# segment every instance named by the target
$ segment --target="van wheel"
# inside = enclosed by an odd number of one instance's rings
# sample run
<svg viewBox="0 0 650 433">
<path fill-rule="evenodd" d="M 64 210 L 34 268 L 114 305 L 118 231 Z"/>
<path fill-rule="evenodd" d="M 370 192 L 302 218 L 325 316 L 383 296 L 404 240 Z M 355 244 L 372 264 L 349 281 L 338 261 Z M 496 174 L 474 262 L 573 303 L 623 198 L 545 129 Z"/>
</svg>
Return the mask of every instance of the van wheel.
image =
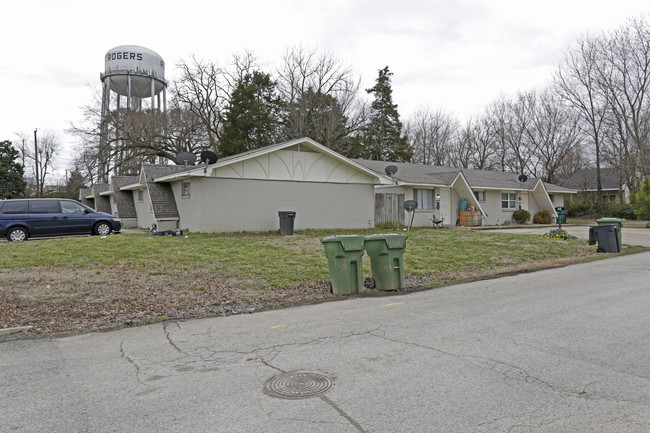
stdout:
<svg viewBox="0 0 650 433">
<path fill-rule="evenodd" d="M 96 235 L 104 236 L 110 234 L 112 230 L 111 226 L 108 223 L 104 222 L 100 222 L 95 225 L 95 226 L 93 230 L 93 234 Z"/>
<path fill-rule="evenodd" d="M 8 231 L 6 236 L 8 240 L 8 241 L 17 242 L 23 241 L 27 239 L 28 235 L 27 231 L 23 228 L 17 227 L 19 228 L 13 228 Z"/>
</svg>

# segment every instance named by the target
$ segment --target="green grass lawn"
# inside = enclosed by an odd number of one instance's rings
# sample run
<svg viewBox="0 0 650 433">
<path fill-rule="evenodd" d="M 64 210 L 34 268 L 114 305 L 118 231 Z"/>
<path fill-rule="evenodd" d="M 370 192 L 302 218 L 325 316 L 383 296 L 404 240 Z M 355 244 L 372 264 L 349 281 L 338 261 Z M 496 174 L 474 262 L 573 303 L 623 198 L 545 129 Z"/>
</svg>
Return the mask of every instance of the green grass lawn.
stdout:
<svg viewBox="0 0 650 433">
<path fill-rule="evenodd" d="M 387 233 L 396 231 L 374 229 L 370 230 L 308 230 L 282 237 L 275 233 L 190 234 L 186 237 L 150 237 L 144 232 L 127 233 L 102 237 L 95 236 L 29 240 L 21 243 L 0 242 L 0 327 L 33 326 L 32 333 L 64 333 L 111 329 L 161 321 L 244 313 L 342 298 L 327 291 L 328 265 L 320 239 L 328 235 Z M 408 235 L 404 259 L 406 292 L 564 265 L 613 256 L 596 253 L 596 248 L 583 240 L 566 241 L 546 239 L 538 235 L 509 234 L 489 231 L 414 228 Z M 366 254 L 363 267 L 364 277 L 372 271 Z M 636 252 L 644 249 L 625 246 L 624 253 Z M 363 297 L 381 294 L 376 291 L 365 291 Z"/>
<path fill-rule="evenodd" d="M 61 238 L 6 244 L 0 250 L 0 269 L 45 267 L 50 268 L 69 267 L 143 272 L 154 275 L 180 273 L 191 275 L 194 270 L 210 267 L 216 276 L 238 280 L 259 289 L 272 285 L 279 288 L 321 282 L 328 278 L 328 268 L 320 238 L 335 234 L 358 234 L 385 233 L 390 231 L 375 229 L 371 230 L 313 230 L 301 231 L 292 236 L 281 237 L 274 233 L 248 234 L 191 234 L 187 237 L 149 237 L 143 234 L 119 234 L 104 238 L 92 237 Z M 460 230 L 436 230 L 424 228 L 413 228 L 408 236 L 404 259 L 405 277 L 423 277 L 452 272 L 465 274 L 474 271 L 493 270 L 519 264 L 574 257 L 579 259 L 594 255 L 594 248 L 588 247 L 585 241 L 554 241 L 532 235 L 504 234 L 495 232 Z M 371 274 L 368 260 L 364 265 L 364 274 Z"/>
</svg>

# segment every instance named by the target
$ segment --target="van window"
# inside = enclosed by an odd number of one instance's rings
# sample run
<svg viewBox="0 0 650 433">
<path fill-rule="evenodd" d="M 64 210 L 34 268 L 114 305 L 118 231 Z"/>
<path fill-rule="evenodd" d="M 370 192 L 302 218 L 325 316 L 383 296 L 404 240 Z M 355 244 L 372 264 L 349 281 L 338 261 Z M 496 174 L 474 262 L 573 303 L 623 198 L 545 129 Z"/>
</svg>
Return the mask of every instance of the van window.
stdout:
<svg viewBox="0 0 650 433">
<path fill-rule="evenodd" d="M 59 204 L 58 200 L 29 200 L 29 209 L 30 213 L 38 214 L 53 213 L 59 213 Z"/>
<path fill-rule="evenodd" d="M 80 204 L 75 202 L 69 201 L 60 201 L 62 213 L 69 213 L 84 214 L 84 212 L 86 208 Z"/>
<path fill-rule="evenodd" d="M 6 214 L 27 214 L 28 210 L 27 201 L 6 201 L 2 207 L 1 213 Z"/>
</svg>

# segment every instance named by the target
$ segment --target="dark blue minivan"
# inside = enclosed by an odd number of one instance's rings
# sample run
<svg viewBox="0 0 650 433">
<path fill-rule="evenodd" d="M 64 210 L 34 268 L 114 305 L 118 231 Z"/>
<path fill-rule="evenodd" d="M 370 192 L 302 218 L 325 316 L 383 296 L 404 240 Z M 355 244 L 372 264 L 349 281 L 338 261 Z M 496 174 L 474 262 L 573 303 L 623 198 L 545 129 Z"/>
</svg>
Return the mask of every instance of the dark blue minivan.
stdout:
<svg viewBox="0 0 650 433">
<path fill-rule="evenodd" d="M 51 199 L 30 199 L 0 200 L 0 236 L 5 236 L 10 241 L 23 241 L 30 237 L 82 234 L 107 235 L 112 231 L 119 232 L 122 225 L 119 219 L 112 215 L 96 211 L 74 200 L 53 198 Z"/>
</svg>

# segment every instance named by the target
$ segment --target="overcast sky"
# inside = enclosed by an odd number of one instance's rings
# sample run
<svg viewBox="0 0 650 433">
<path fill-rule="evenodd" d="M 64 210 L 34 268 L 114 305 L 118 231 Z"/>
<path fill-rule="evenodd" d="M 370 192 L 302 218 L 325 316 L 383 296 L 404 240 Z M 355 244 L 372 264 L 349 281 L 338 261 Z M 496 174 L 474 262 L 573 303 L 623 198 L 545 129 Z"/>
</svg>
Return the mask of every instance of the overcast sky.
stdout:
<svg viewBox="0 0 650 433">
<path fill-rule="evenodd" d="M 1 5 L 0 44 L 0 140 L 16 140 L 18 131 L 32 137 L 34 129 L 54 131 L 61 137 L 64 151 L 59 160 L 63 168 L 70 162 L 73 138 L 64 133 L 72 121 L 78 123 L 82 106 L 90 102 L 99 87 L 105 52 L 118 45 L 140 45 L 157 52 L 166 61 L 166 79 L 176 78 L 175 63 L 193 56 L 226 65 L 233 53 L 249 50 L 269 65 L 279 62 L 286 48 L 301 45 L 333 54 L 352 67 L 362 78 L 362 88 L 372 87 L 378 70 L 388 65 L 393 73 L 393 96 L 403 120 L 420 106 L 442 107 L 463 119 L 478 113 L 501 94 L 508 95 L 546 85 L 565 52 L 579 35 L 614 29 L 625 23 L 626 19 L 650 12 L 649 0 L 547 0 L 543 2 L 520 0 L 312 0 L 154 1 L 25 0 L 6 2 Z"/>
</svg>

